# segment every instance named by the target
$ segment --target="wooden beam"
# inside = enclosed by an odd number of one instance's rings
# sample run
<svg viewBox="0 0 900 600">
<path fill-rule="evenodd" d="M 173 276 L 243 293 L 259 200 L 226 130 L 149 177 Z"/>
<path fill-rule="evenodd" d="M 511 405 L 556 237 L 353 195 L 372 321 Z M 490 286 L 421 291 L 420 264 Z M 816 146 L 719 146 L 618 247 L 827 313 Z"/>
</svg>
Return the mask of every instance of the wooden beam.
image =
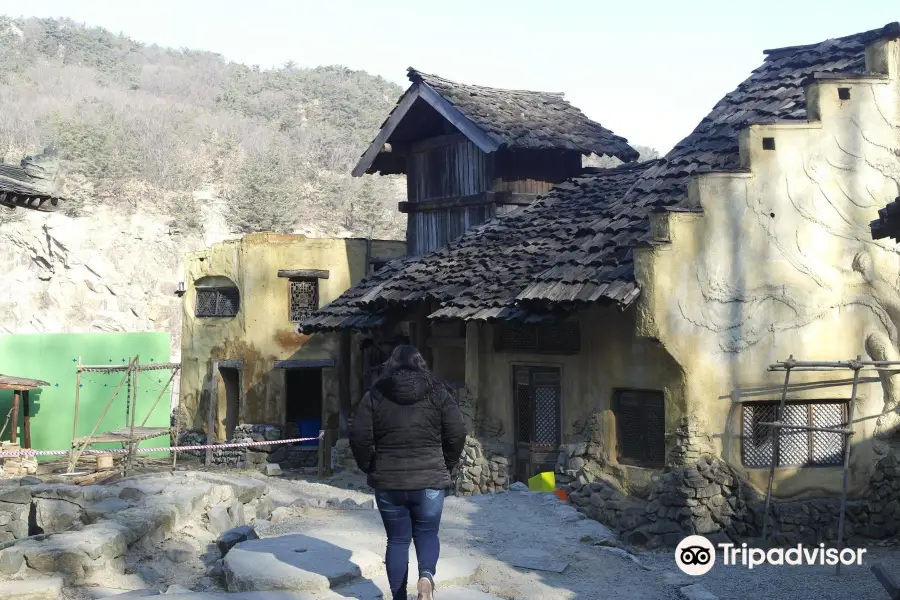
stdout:
<svg viewBox="0 0 900 600">
<path fill-rule="evenodd" d="M 22 393 L 23 405 L 23 443 L 25 449 L 31 449 L 30 411 L 30 404 L 29 391 L 25 389 Z"/>
<path fill-rule="evenodd" d="M 529 194 L 505 192 L 480 192 L 482 193 L 467 196 L 451 198 L 442 198 L 413 202 L 400 202 L 397 207 L 401 213 L 410 213 L 473 206 L 479 206 L 491 204 L 500 204 L 526 206 L 537 200 L 538 194 Z"/>
<path fill-rule="evenodd" d="M 366 173 L 373 164 L 378 155 L 382 152 L 390 136 L 401 122 L 419 96 L 420 84 L 413 84 L 404 95 L 383 125 L 379 133 L 362 156 L 352 172 L 352 176 L 359 177 Z"/>
<path fill-rule="evenodd" d="M 351 334 L 349 330 L 344 330 L 339 333 L 339 354 L 337 362 L 337 372 L 339 383 L 339 409 L 341 417 L 339 420 L 339 437 L 345 437 L 348 435 L 347 424 L 351 416 L 350 372 L 351 352 Z"/>
<path fill-rule="evenodd" d="M 483 151 L 487 153 L 495 152 L 501 145 L 488 135 L 426 83 L 422 82 L 419 86 L 419 95 L 424 100 Z"/>
<path fill-rule="evenodd" d="M 304 269 L 297 269 L 293 270 L 278 270 L 278 278 L 297 278 L 320 279 L 329 279 L 330 275 L 330 271 L 326 270 Z"/>
</svg>

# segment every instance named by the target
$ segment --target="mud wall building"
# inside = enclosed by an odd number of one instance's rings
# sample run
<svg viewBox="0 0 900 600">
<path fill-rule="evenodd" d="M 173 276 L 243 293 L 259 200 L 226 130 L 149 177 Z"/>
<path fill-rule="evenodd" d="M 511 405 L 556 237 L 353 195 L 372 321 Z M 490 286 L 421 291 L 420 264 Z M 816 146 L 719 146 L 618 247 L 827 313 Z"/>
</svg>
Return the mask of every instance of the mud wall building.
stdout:
<svg viewBox="0 0 900 600">
<path fill-rule="evenodd" d="M 472 418 L 475 450 L 511 466 L 505 475 L 516 479 L 556 465 L 563 478 L 585 479 L 585 468 L 610 475 L 631 492 L 644 493 L 654 475 L 664 470 L 689 469 L 704 456 L 715 456 L 752 487 L 764 489 L 773 450 L 772 421 L 784 374 L 768 373 L 768 365 L 792 355 L 799 360 L 898 359 L 900 253 L 892 241 L 873 240 L 868 225 L 900 192 L 900 24 L 812 45 L 766 50 L 766 60 L 663 159 L 596 172 L 584 172 L 552 187 L 528 206 L 474 228 L 442 249 L 381 271 L 303 323 L 304 331 L 384 328 L 386 323 L 406 322 L 440 374 L 465 377 L 461 397 Z M 852 430 L 851 495 L 865 497 L 880 460 L 892 453 L 900 403 L 892 371 L 862 379 Z M 844 444 L 839 434 L 801 431 L 784 434 L 773 492 L 781 498 L 839 494 Z M 786 419 L 795 424 L 834 428 L 846 423 L 851 381 L 846 373 L 798 374 L 789 390 Z M 473 487 L 491 491 L 504 476 L 487 481 L 480 468 Z M 559 444 L 580 443 L 559 457 Z"/>
<path fill-rule="evenodd" d="M 231 440 L 237 425 L 277 425 L 288 435 L 303 433 L 289 424 L 307 423 L 314 436 L 318 433 L 316 422 L 331 435 L 338 435 L 341 396 L 349 403 L 349 390 L 340 383 L 350 379 L 337 364 L 342 351 L 348 358 L 340 364 L 349 367 L 352 348 L 341 335 L 303 335 L 296 332 L 296 324 L 320 307 L 326 305 L 387 260 L 404 256 L 405 248 L 402 242 L 359 239 L 313 239 L 302 236 L 262 233 L 224 242 L 186 256 L 179 416 L 183 430 L 208 431 L 210 419 L 215 440 Z"/>
</svg>

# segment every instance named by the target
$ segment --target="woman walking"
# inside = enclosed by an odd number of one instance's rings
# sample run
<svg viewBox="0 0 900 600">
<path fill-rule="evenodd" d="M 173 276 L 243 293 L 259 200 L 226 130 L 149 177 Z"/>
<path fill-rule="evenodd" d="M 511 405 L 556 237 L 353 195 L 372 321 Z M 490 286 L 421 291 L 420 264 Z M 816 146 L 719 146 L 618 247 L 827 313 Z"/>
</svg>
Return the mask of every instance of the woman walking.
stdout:
<svg viewBox="0 0 900 600">
<path fill-rule="evenodd" d="M 361 400 L 352 421 L 350 443 L 357 465 L 368 477 L 368 485 L 373 488 L 388 539 L 385 563 L 393 600 L 407 600 L 409 544 L 414 540 L 418 565 L 418 600 L 432 600 L 435 576 L 440 547 L 438 534 L 445 493 L 452 485 L 450 473 L 459 460 L 465 441 L 465 428 L 456 402 L 442 383 L 432 375 L 420 353 L 412 346 L 402 345 L 395 348 L 379 378 Z"/>
</svg>

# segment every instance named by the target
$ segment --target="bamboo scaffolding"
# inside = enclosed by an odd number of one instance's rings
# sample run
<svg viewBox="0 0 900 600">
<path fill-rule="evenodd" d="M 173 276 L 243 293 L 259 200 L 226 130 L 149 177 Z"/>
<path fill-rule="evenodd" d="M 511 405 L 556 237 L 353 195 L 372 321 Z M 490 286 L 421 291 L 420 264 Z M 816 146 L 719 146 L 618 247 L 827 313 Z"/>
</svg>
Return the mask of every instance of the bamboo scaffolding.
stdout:
<svg viewBox="0 0 900 600">
<path fill-rule="evenodd" d="M 838 553 L 843 549 L 851 449 L 851 438 L 855 433 L 852 429 L 858 386 L 860 382 L 860 372 L 864 370 L 889 371 L 900 371 L 900 361 L 863 361 L 859 355 L 855 360 L 843 361 L 795 361 L 792 354 L 787 360 L 769 366 L 769 371 L 785 371 L 785 377 L 781 399 L 774 422 L 760 423 L 775 429 L 776 433 L 773 440 L 773 452 L 763 517 L 763 541 L 768 538 L 769 511 L 771 504 L 775 470 L 779 459 L 780 441 L 782 430 L 787 429 L 824 432 L 841 434 L 844 438 L 844 452 L 842 474 L 842 489 L 838 529 Z M 791 373 L 801 371 L 833 372 L 848 369 L 853 371 L 851 395 L 848 410 L 847 428 L 821 427 L 788 424 L 781 421 L 786 403 Z M 840 574 L 840 561 L 836 566 L 836 575 Z"/>
</svg>

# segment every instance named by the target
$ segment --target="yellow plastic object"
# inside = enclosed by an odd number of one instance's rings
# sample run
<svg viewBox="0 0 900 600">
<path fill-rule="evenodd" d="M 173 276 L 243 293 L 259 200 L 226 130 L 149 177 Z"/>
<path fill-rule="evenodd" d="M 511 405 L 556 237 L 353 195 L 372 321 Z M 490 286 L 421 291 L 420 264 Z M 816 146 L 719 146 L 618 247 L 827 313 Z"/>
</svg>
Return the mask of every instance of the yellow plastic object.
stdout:
<svg viewBox="0 0 900 600">
<path fill-rule="evenodd" d="M 536 475 L 529 479 L 528 482 L 529 490 L 533 491 L 548 492 L 552 492 L 556 490 L 555 476 L 553 472 L 544 472 Z"/>
</svg>

